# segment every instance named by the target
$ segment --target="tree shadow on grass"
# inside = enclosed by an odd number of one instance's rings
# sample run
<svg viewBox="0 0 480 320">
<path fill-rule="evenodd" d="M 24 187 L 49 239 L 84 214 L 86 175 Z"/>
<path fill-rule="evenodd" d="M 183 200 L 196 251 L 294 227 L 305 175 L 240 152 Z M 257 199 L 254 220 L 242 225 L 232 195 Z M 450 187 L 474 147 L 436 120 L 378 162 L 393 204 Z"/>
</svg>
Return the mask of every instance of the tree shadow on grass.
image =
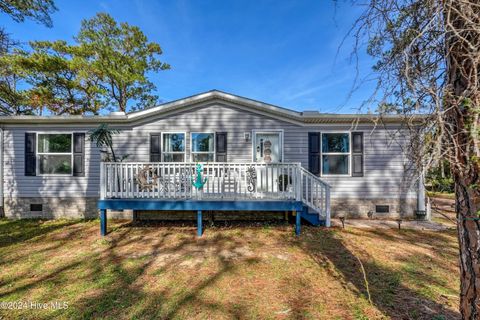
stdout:
<svg viewBox="0 0 480 320">
<path fill-rule="evenodd" d="M 238 317 L 246 307 L 241 305 L 233 307 L 220 303 L 205 300 L 202 296 L 202 291 L 213 284 L 225 275 L 235 272 L 238 263 L 247 264 L 257 263 L 256 258 L 242 257 L 240 262 L 231 260 L 227 257 L 222 256 L 222 251 L 244 245 L 234 237 L 220 235 L 206 239 L 197 239 L 190 231 L 174 244 L 170 245 L 170 237 L 175 235 L 168 230 L 160 234 L 154 241 L 150 235 L 131 235 L 135 228 L 127 228 L 124 224 L 110 236 L 108 248 L 104 250 L 101 256 L 89 262 L 90 273 L 84 275 L 81 280 L 105 284 L 100 288 L 78 300 L 69 312 L 72 317 L 87 318 L 104 317 L 153 318 L 168 319 L 182 317 L 181 312 L 186 305 L 197 304 L 214 312 L 220 312 L 230 317 Z M 186 286 L 180 282 L 177 287 L 170 284 L 157 290 L 149 290 L 145 285 L 148 279 L 152 280 L 152 269 L 159 268 L 155 275 L 160 282 L 167 271 L 171 273 L 191 256 L 202 256 L 204 248 L 210 248 L 209 257 L 216 257 L 218 267 L 202 279 L 195 278 L 196 271 L 192 269 L 192 285 Z M 135 253 L 122 251 L 128 246 L 148 240 L 149 245 L 147 251 Z M 168 257 L 168 259 L 161 259 L 164 263 L 158 268 L 159 257 Z M 128 265 L 133 256 L 136 263 Z"/>
<path fill-rule="evenodd" d="M 69 308 L 54 313 L 36 314 L 35 318 L 49 318 L 56 315 L 69 318 L 137 318 L 142 319 L 159 318 L 163 319 L 192 317 L 198 308 L 199 315 L 207 317 L 218 315 L 228 318 L 244 318 L 256 310 L 247 299 L 239 301 L 234 304 L 223 302 L 221 298 L 209 298 L 213 288 L 225 277 L 235 277 L 238 269 L 249 265 L 255 270 L 256 257 L 241 253 L 236 257 L 225 256 L 225 252 L 232 253 L 237 248 L 248 247 L 249 240 L 241 236 L 246 228 L 240 227 L 238 232 L 220 233 L 197 239 L 191 227 L 153 228 L 145 229 L 117 223 L 112 225 L 113 231 L 105 238 L 98 238 L 98 226 L 74 227 L 48 235 L 44 243 L 55 242 L 55 246 L 47 246 L 46 250 L 64 255 L 73 249 L 83 247 L 87 249 L 80 254 L 72 253 L 71 258 L 50 264 L 53 268 L 42 270 L 42 265 L 29 268 L 20 275 L 16 274 L 12 287 L 2 291 L 2 297 L 26 297 L 37 291 L 39 301 L 69 300 Z M 443 315 L 445 319 L 459 318 L 458 314 L 423 296 L 419 292 L 403 285 L 400 272 L 379 264 L 361 248 L 349 249 L 339 231 L 305 227 L 302 237 L 294 238 L 292 232 L 286 232 L 277 240 L 299 246 L 322 268 L 329 268 L 335 276 L 335 281 L 340 281 L 356 295 L 366 301 L 367 293 L 357 256 L 365 267 L 370 286 L 371 299 L 374 306 L 385 315 L 394 318 L 431 319 L 438 315 Z M 310 284 L 299 275 L 284 281 L 285 290 L 292 289 L 292 283 L 297 285 L 287 296 L 287 304 L 290 309 L 290 316 L 297 318 L 308 317 L 310 306 L 319 301 L 308 294 Z M 440 279 L 431 276 L 427 269 L 416 270 L 423 282 L 446 286 Z M 403 231 L 392 237 L 389 242 L 401 241 L 408 245 L 413 245 L 412 241 L 421 240 Z M 448 243 L 439 235 L 431 240 L 427 245 L 439 245 Z M 203 265 L 204 259 L 198 264 L 185 266 L 184 262 L 193 262 L 205 256 L 209 257 L 208 264 Z M 366 235 L 375 238 L 382 237 L 382 231 L 374 230 Z M 28 278 L 28 270 L 36 272 L 36 278 Z M 48 265 L 44 258 L 41 263 Z M 420 255 L 417 259 L 427 259 Z M 50 285 L 52 289 L 44 289 Z"/>
<path fill-rule="evenodd" d="M 86 231 L 80 226 L 77 228 L 65 228 L 64 232 L 54 234 L 49 236 L 48 246 L 40 248 L 36 248 L 32 251 L 28 250 L 13 250 L 15 254 L 0 255 L 0 267 L 4 267 L 8 265 L 13 265 L 16 263 L 20 263 L 25 260 L 30 261 L 29 267 L 23 270 L 17 270 L 14 276 L 11 276 L 2 280 L 0 284 L 4 287 L 9 287 L 17 284 L 14 291 L 17 293 L 26 291 L 42 281 L 47 281 L 55 278 L 55 275 L 81 265 L 83 264 L 83 260 L 81 259 L 70 264 L 66 267 L 59 267 L 53 272 L 43 276 L 39 277 L 32 283 L 18 286 L 23 280 L 28 279 L 37 274 L 45 261 L 41 260 L 32 262 L 34 256 L 40 256 L 44 254 L 49 254 L 60 250 L 69 243 L 70 239 L 77 237 L 83 232 Z M 12 291 L 7 291 L 0 293 L 0 298 L 13 292 Z M 42 236 L 47 236 L 47 234 L 42 234 Z"/>
<path fill-rule="evenodd" d="M 21 242 L 27 241 L 38 236 L 42 236 L 63 228 L 69 226 L 79 223 L 79 221 L 77 220 L 51 221 L 45 222 L 39 219 L 4 220 L 3 218 L 0 222 L 0 248 L 17 244 Z"/>
<path fill-rule="evenodd" d="M 295 241 L 320 267 L 331 269 L 332 274 L 337 274 L 346 287 L 353 287 L 354 294 L 363 299 L 368 300 L 368 290 L 372 304 L 385 315 L 395 319 L 431 319 L 435 317 L 439 319 L 460 319 L 460 314 L 447 308 L 442 304 L 427 298 L 419 293 L 403 285 L 401 273 L 378 263 L 373 257 L 363 250 L 357 248 L 355 253 L 346 246 L 342 237 L 337 234 L 340 230 L 312 229 L 306 229 L 302 237 Z M 427 270 L 418 270 L 424 282 L 441 286 L 446 285 L 430 275 Z M 367 289 L 361 264 L 365 270 L 369 285 L 369 290 Z M 417 257 L 421 259 L 426 257 Z"/>
</svg>

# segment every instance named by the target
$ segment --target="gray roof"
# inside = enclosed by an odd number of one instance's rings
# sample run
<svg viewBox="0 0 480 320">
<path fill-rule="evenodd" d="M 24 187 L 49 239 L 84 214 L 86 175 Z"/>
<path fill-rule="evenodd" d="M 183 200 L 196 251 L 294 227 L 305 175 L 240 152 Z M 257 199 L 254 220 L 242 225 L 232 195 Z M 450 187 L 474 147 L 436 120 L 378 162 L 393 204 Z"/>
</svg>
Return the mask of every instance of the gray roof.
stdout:
<svg viewBox="0 0 480 320">
<path fill-rule="evenodd" d="M 271 115 L 306 124 L 325 123 L 339 123 L 356 121 L 361 122 L 372 122 L 377 121 L 398 123 L 406 121 L 405 116 L 401 115 L 356 114 L 344 114 L 322 113 L 315 111 L 306 111 L 300 112 L 232 94 L 216 90 L 206 92 L 158 105 L 144 110 L 128 113 L 113 112 L 108 115 L 97 115 L 93 116 L 79 115 L 39 116 L 18 115 L 14 116 L 0 116 L 0 124 L 17 123 L 31 124 L 44 123 L 67 123 L 71 124 L 94 123 L 128 123 L 154 116 L 160 116 L 166 114 L 217 102 L 221 102 L 225 104 L 244 108 L 250 111 Z"/>
</svg>

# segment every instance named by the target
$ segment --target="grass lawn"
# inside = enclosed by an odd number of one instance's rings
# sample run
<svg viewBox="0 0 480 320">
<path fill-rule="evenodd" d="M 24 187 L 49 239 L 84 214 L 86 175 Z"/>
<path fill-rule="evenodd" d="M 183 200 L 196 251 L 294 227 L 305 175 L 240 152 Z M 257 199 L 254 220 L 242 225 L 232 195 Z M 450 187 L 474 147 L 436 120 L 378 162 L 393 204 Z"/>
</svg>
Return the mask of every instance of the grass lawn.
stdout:
<svg viewBox="0 0 480 320">
<path fill-rule="evenodd" d="M 131 225 L 125 222 L 109 223 L 110 234 L 102 239 L 99 235 L 99 221 L 16 221 L 0 220 L 0 302 L 27 301 L 46 303 L 55 302 L 69 304 L 67 309 L 0 310 L 0 319 L 102 318 L 109 319 L 227 319 L 231 318 L 250 319 L 447 319 L 458 318 L 458 289 L 457 244 L 454 230 L 435 232 L 387 229 L 332 229 L 304 227 L 301 237 L 294 237 L 292 226 L 278 225 L 249 225 L 206 228 L 204 236 L 200 239 L 195 238 L 195 225 Z M 363 265 L 370 294 L 370 303 L 362 269 Z"/>
<path fill-rule="evenodd" d="M 454 193 L 436 192 L 432 191 L 428 191 L 427 194 L 430 197 L 441 198 L 453 200 L 455 199 L 455 195 Z"/>
</svg>

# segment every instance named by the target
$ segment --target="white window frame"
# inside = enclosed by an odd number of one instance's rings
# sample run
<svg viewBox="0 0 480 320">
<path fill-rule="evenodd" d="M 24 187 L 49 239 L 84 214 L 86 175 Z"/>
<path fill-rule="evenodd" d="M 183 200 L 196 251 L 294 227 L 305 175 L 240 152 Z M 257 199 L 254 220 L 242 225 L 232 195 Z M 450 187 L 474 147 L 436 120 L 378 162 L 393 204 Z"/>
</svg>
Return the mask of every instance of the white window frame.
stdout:
<svg viewBox="0 0 480 320">
<path fill-rule="evenodd" d="M 195 154 L 209 154 L 213 153 L 213 161 L 211 162 L 215 162 L 216 150 L 216 134 L 215 132 L 203 131 L 199 131 L 197 132 L 191 132 L 190 135 L 190 158 L 192 162 L 194 161 L 193 156 Z M 193 135 L 195 134 L 213 134 L 213 151 L 209 151 L 207 152 L 203 151 L 199 152 L 194 152 L 193 149 Z"/>
<path fill-rule="evenodd" d="M 352 168 L 351 170 L 352 162 L 352 148 L 351 131 L 325 131 L 323 132 L 319 132 L 321 133 L 320 142 L 320 156 L 321 176 L 330 177 L 328 176 L 335 177 L 335 176 L 346 177 L 351 176 Z M 323 134 L 348 134 L 349 136 L 349 151 L 348 153 L 336 152 L 332 152 L 324 153 L 323 151 Z M 323 154 L 328 155 L 348 155 L 348 173 L 346 174 L 324 174 L 323 171 Z"/>
<path fill-rule="evenodd" d="M 36 161 L 36 175 L 39 176 L 54 176 L 69 177 L 73 177 L 73 147 L 74 149 L 73 142 L 74 144 L 73 137 L 73 132 L 68 132 L 56 131 L 54 132 L 34 132 L 36 135 L 35 144 L 36 144 L 35 148 L 36 154 L 35 153 Z M 58 173 L 50 174 L 41 174 L 39 169 L 40 159 L 40 155 L 70 155 L 71 157 L 71 173 L 69 174 L 62 174 Z M 55 153 L 49 152 L 42 152 L 40 153 L 38 149 L 39 143 L 39 135 L 41 135 L 42 134 L 50 135 L 61 134 L 69 134 L 71 138 L 71 149 L 69 153 L 65 152 L 60 152 L 62 153 L 56 152 Z"/>
<path fill-rule="evenodd" d="M 166 162 L 164 159 L 164 153 L 171 154 L 184 154 L 184 158 L 182 162 L 186 162 L 187 150 L 187 134 L 186 132 L 178 131 L 167 131 L 161 133 L 161 158 L 162 162 Z M 177 152 L 179 151 L 173 152 L 165 152 L 164 144 L 164 140 L 163 138 L 164 134 L 183 134 L 184 136 L 185 141 L 184 142 L 184 151 L 182 152 Z M 171 162 L 174 163 L 176 162 Z"/>
<path fill-rule="evenodd" d="M 256 135 L 259 134 L 279 134 L 279 141 L 281 149 L 281 158 L 279 162 L 271 162 L 274 163 L 280 163 L 284 162 L 284 129 L 264 129 L 258 130 L 254 129 L 256 130 L 252 130 L 252 162 L 258 163 L 262 163 L 263 162 L 256 161 Z"/>
</svg>

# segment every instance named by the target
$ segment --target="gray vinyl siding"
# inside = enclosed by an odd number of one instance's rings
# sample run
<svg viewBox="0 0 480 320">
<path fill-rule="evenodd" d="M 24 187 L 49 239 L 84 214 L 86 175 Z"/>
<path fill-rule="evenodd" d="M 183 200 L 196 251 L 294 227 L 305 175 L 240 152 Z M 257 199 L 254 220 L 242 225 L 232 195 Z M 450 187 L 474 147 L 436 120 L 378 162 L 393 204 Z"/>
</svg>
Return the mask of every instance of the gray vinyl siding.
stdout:
<svg viewBox="0 0 480 320">
<path fill-rule="evenodd" d="M 246 141 L 243 134 L 255 130 L 284 130 L 284 162 L 300 162 L 304 167 L 308 167 L 308 132 L 343 131 L 351 131 L 352 127 L 350 123 L 342 125 L 324 125 L 306 126 L 237 108 L 216 103 L 211 105 L 176 113 L 158 118 L 154 117 L 128 126 L 118 127 L 123 131 L 114 138 L 115 150 L 118 155 L 130 154 L 126 161 L 141 162 L 149 161 L 149 138 L 151 133 L 170 132 L 186 132 L 186 161 L 190 161 L 190 132 L 228 132 L 228 162 L 252 162 L 252 140 Z M 89 142 L 87 137 L 85 154 L 86 158 L 86 177 L 54 176 L 44 176 L 28 177 L 24 176 L 24 147 L 25 131 L 57 131 L 78 132 L 87 131 L 93 127 L 72 128 L 67 126 L 18 126 L 10 125 L 5 127 L 4 136 L 4 191 L 5 197 L 95 197 L 99 195 L 99 179 L 100 151 Z M 392 141 L 391 136 L 397 129 L 392 127 L 390 131 L 380 126 L 374 130 L 372 125 L 361 125 L 353 131 L 364 131 L 364 177 L 321 177 L 332 185 L 332 198 L 402 198 L 415 196 L 413 178 L 408 176 L 409 171 L 404 169 L 410 164 L 404 155 L 402 146 L 406 141 Z"/>
<path fill-rule="evenodd" d="M 160 119 L 150 121 L 134 127 L 129 130 L 124 130 L 115 138 L 118 154 L 130 154 L 127 161 L 149 161 L 149 144 L 148 140 L 151 133 L 170 132 L 187 132 L 186 144 L 187 156 L 187 161 L 191 160 L 190 150 L 191 146 L 190 133 L 195 132 L 227 132 L 227 141 L 228 145 L 227 158 L 229 162 L 252 162 L 252 141 L 245 141 L 243 133 L 255 130 L 284 130 L 284 157 L 287 162 L 301 162 L 306 161 L 307 141 L 304 137 L 305 133 L 305 128 L 298 125 L 230 107 L 214 105 L 207 107 L 183 112 Z"/>
<path fill-rule="evenodd" d="M 388 131 L 383 128 L 378 128 L 372 131 L 373 127 L 362 127 L 355 130 L 364 132 L 364 177 L 338 176 L 325 176 L 321 178 L 332 186 L 332 197 L 337 198 L 412 198 L 416 197 L 415 186 L 415 177 L 414 177 L 411 163 L 407 158 L 405 154 L 405 144 L 408 143 L 397 138 L 391 138 L 398 129 L 392 129 Z"/>
<path fill-rule="evenodd" d="M 24 155 L 25 149 L 25 132 L 84 132 L 88 130 L 87 128 L 51 126 L 19 127 L 15 127 L 9 126 L 4 129 L 4 194 L 5 198 L 12 197 L 93 197 L 98 196 L 99 190 L 99 175 L 100 153 L 98 149 L 92 145 L 86 138 L 85 153 L 85 177 L 61 176 L 25 176 L 24 171 L 25 159 Z"/>
</svg>

